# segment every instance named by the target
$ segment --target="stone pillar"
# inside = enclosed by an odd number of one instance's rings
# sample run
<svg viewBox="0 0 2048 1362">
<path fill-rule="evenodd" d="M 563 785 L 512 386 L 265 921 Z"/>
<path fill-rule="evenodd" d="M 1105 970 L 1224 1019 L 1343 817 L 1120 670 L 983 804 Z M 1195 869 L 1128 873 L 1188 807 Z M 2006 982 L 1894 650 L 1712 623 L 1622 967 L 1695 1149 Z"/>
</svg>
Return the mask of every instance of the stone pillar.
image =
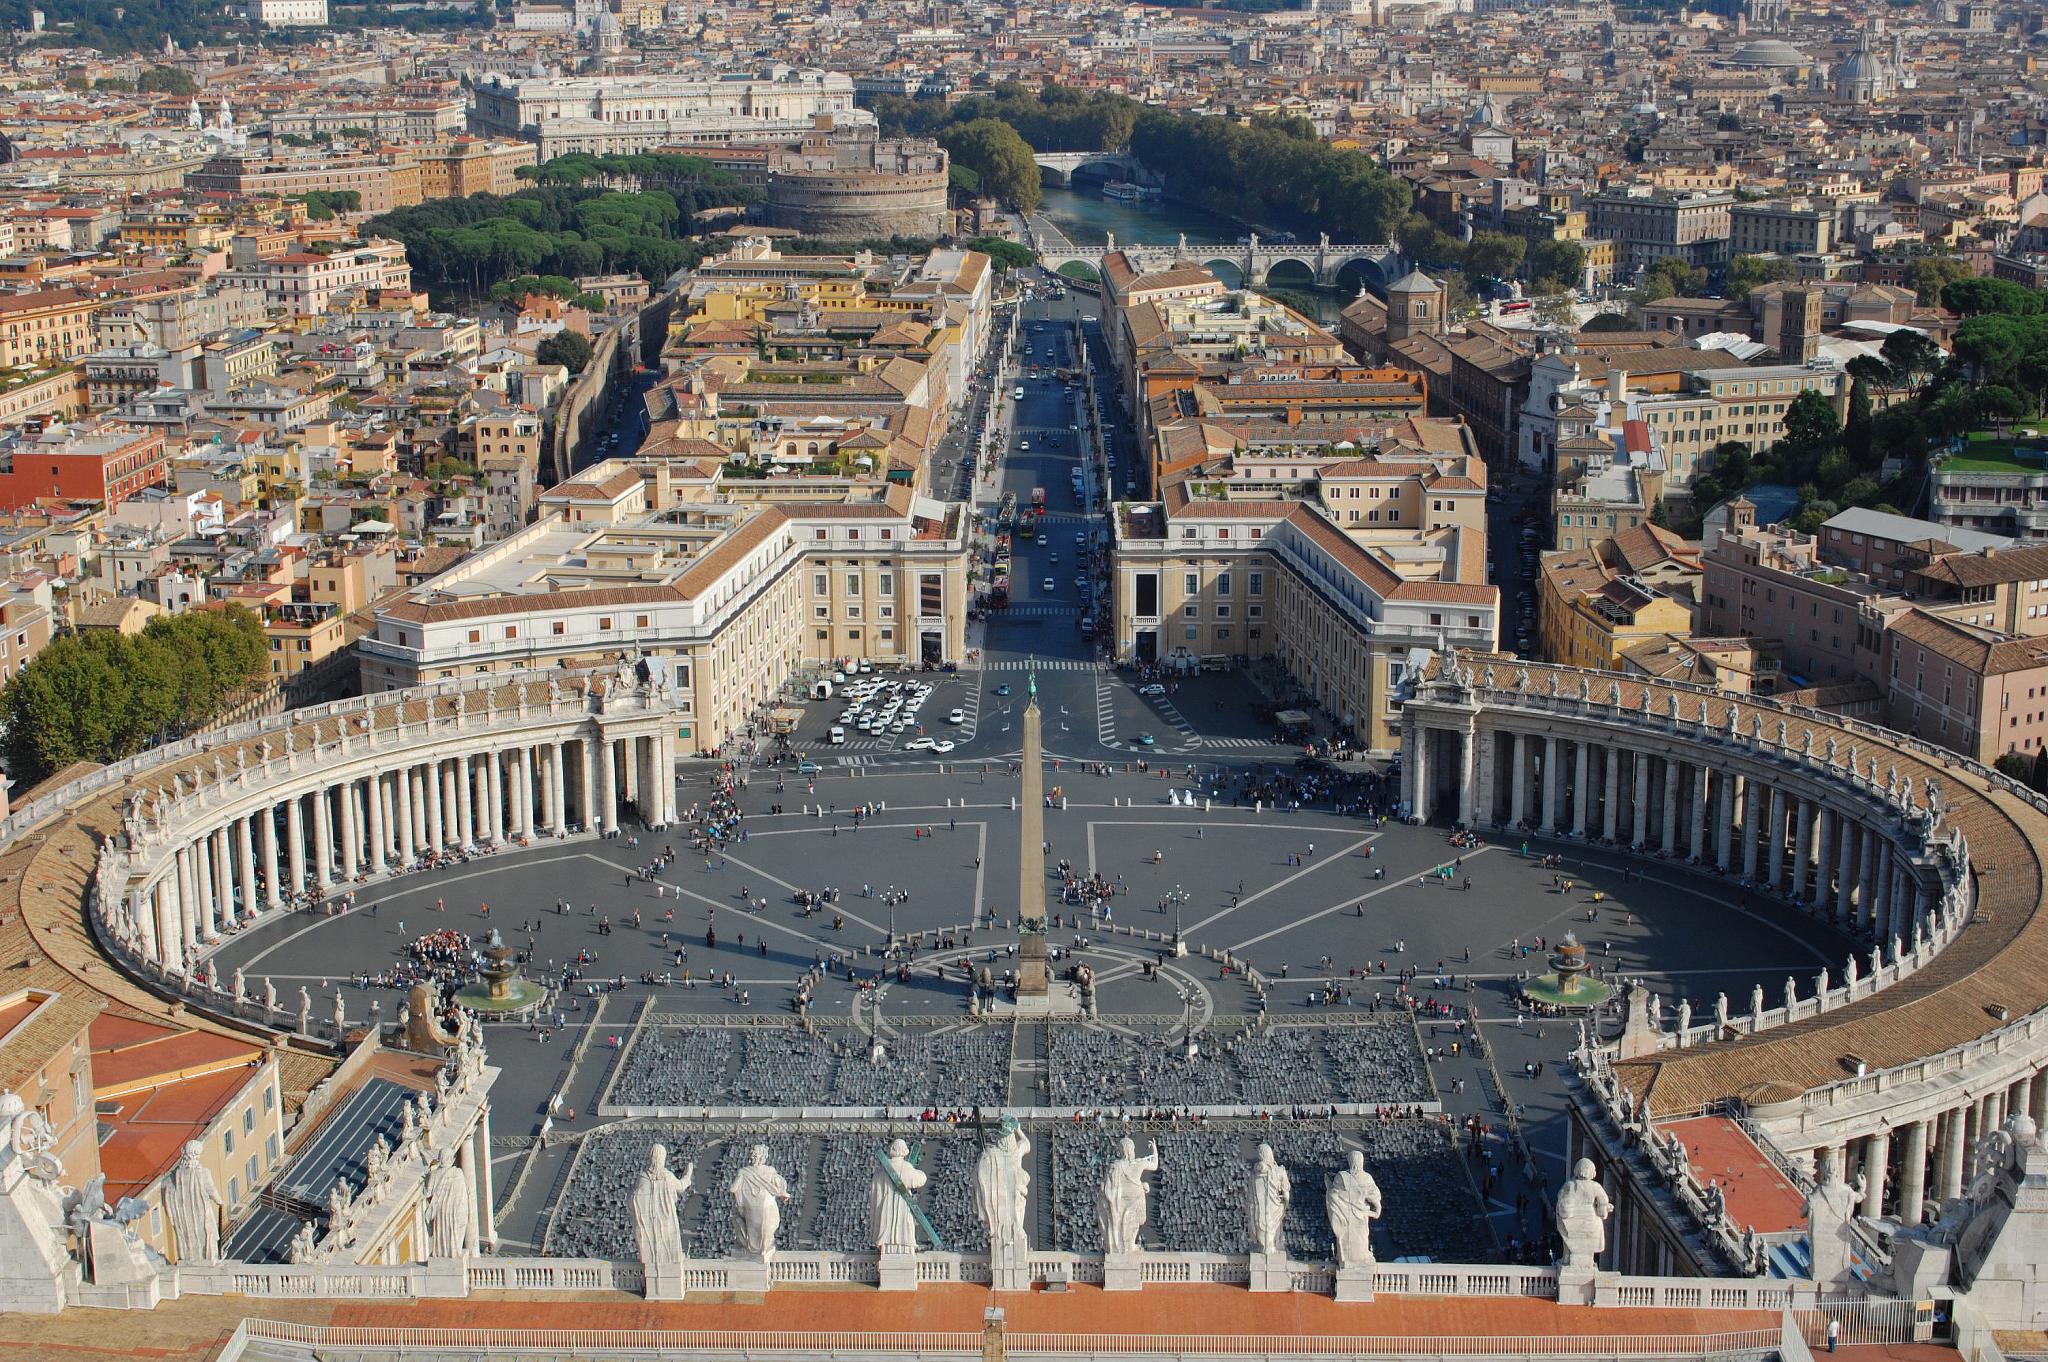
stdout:
<svg viewBox="0 0 2048 1362">
<path fill-rule="evenodd" d="M 359 843 L 358 836 L 358 820 L 356 812 L 357 793 L 355 780 L 346 780 L 337 787 L 339 796 L 340 848 L 341 877 L 345 884 L 353 884 L 357 872 Z"/>
<path fill-rule="evenodd" d="M 560 834 L 567 832 L 567 742 L 554 742 L 548 748 L 548 777 L 551 831 Z"/>
<path fill-rule="evenodd" d="M 1936 1199 L 1943 1202 L 1961 1196 L 1965 1137 L 1965 1117 L 1962 1109 L 1952 1109 L 1941 1118 L 1941 1128 L 1938 1141 Z"/>
<path fill-rule="evenodd" d="M 1649 835 L 1650 796 L 1650 755 L 1639 750 L 1632 752 L 1633 778 L 1632 822 L 1631 843 L 1637 847 L 1646 846 Z"/>
<path fill-rule="evenodd" d="M 2036 1122 L 2037 1128 L 2048 1129 L 2048 1074 L 2037 1072 L 2031 1081 L 2029 1108 L 2029 1115 Z"/>
<path fill-rule="evenodd" d="M 1460 781 L 1458 821 L 1471 828 L 1478 822 L 1478 799 L 1477 760 L 1478 737 L 1476 728 L 1472 731 L 1460 732 L 1456 736 L 1459 746 Z M 666 781 L 665 787 L 672 796 L 673 790 L 673 779 Z"/>
<path fill-rule="evenodd" d="M 1786 849 L 1785 840 L 1788 809 L 1788 796 L 1783 787 L 1773 786 L 1771 793 L 1769 819 L 1765 832 L 1769 840 L 1768 853 L 1769 886 L 1772 894 L 1784 892 Z"/>
<path fill-rule="evenodd" d="M 462 813 L 467 801 L 462 794 L 463 782 L 459 777 L 460 759 L 443 759 L 437 763 L 437 782 L 441 790 L 441 812 L 443 821 L 440 828 L 443 846 L 451 851 L 464 845 L 466 840 Z"/>
<path fill-rule="evenodd" d="M 313 849 L 316 886 L 324 891 L 333 880 L 330 789 L 324 787 L 313 792 Z"/>
<path fill-rule="evenodd" d="M 1511 731 L 1507 736 L 1511 767 L 1511 799 L 1509 815 L 1510 824 L 1518 829 L 1528 820 L 1528 754 L 1525 750 L 1523 735 Z"/>
<path fill-rule="evenodd" d="M 1856 872 L 1858 861 L 1858 846 L 1861 836 L 1860 827 L 1846 815 L 1836 813 L 1835 818 L 1837 833 L 1837 872 L 1838 880 L 1835 890 L 1835 922 L 1846 925 L 1853 924 L 1855 910 Z"/>
<path fill-rule="evenodd" d="M 616 741 L 607 735 L 599 737 L 590 749 L 597 767 L 598 805 L 603 821 L 603 831 L 614 832 L 620 827 L 619 779 L 618 775 L 619 755 Z"/>
<path fill-rule="evenodd" d="M 390 853 L 389 828 L 386 805 L 387 780 L 381 773 L 370 777 L 365 788 L 369 835 L 367 867 L 372 873 L 382 872 L 388 863 Z"/>
<path fill-rule="evenodd" d="M 164 959 L 160 939 L 162 880 L 145 887 L 138 898 L 135 907 L 136 926 L 138 937 L 138 948 L 146 960 L 161 963 Z"/>
<path fill-rule="evenodd" d="M 1928 1121 L 1913 1121 L 1905 1127 L 1897 1214 L 1902 1225 L 1910 1227 L 1921 1223 L 1921 1208 L 1925 1199 Z"/>
<path fill-rule="evenodd" d="M 672 825 L 677 821 L 675 755 L 676 737 L 671 723 L 665 720 L 656 745 L 656 773 L 663 826 Z M 1474 776 L 1471 736 L 1465 733 L 1461 738 L 1462 775 L 1468 784 Z"/>
<path fill-rule="evenodd" d="M 168 968 L 183 968 L 186 942 L 185 912 L 182 900 L 184 867 L 184 854 L 179 853 L 174 857 L 172 870 L 160 887 L 158 934 L 161 961 Z"/>
<path fill-rule="evenodd" d="M 478 1184 L 474 1189 L 473 1203 L 479 1210 L 479 1242 L 485 1249 L 496 1249 L 494 1180 L 491 1159 L 491 1138 L 490 1109 L 487 1102 L 481 1109 L 473 1131 L 473 1149 L 478 1175 Z"/>
<path fill-rule="evenodd" d="M 1586 836 L 1590 798 L 1589 744 L 1582 740 L 1574 742 L 1576 751 L 1575 780 L 1573 794 L 1573 835 L 1581 840 Z"/>
<path fill-rule="evenodd" d="M 1415 769 L 1416 773 L 1416 800 L 1412 814 L 1420 820 L 1426 822 L 1433 812 L 1433 773 L 1431 769 L 1431 742 L 1432 730 L 1418 726 Z"/>
<path fill-rule="evenodd" d="M 449 766 L 450 777 L 455 791 L 456 827 L 456 844 L 463 846 L 474 845 L 478 840 L 473 791 L 474 783 L 474 763 L 470 754 L 464 754 L 453 759 Z"/>
<path fill-rule="evenodd" d="M 1881 943 L 1885 940 L 1888 929 L 1891 897 L 1888 887 L 1892 871 L 1893 848 L 1889 839 L 1881 836 L 1876 837 L 1877 847 L 1873 874 L 1861 889 L 1869 904 L 1863 916 L 1875 939 Z"/>
<path fill-rule="evenodd" d="M 598 739 L 586 736 L 580 743 L 581 759 L 576 763 L 574 773 L 577 783 L 578 801 L 582 816 L 581 820 L 586 832 L 599 830 L 597 821 L 603 818 L 604 812 L 596 798 Z M 611 824 L 607 822 L 603 825 L 608 828 Z"/>
<path fill-rule="evenodd" d="M 1555 735 L 1545 735 L 1543 750 L 1543 767 L 1541 788 L 1543 803 L 1541 826 L 1546 833 L 1554 835 L 1563 832 L 1561 812 L 1560 743 Z"/>
<path fill-rule="evenodd" d="M 223 930 L 233 925 L 236 919 L 235 894 L 236 879 L 229 828 L 223 823 L 211 833 L 212 852 L 217 908 L 215 919 L 217 930 Z"/>
<path fill-rule="evenodd" d="M 1877 874 L 1877 862 L 1881 840 L 1874 829 L 1859 824 L 1860 872 L 1855 896 L 1856 902 L 1855 925 L 1866 927 L 1873 926 L 1877 895 L 1874 888 Z"/>
<path fill-rule="evenodd" d="M 1890 1134 L 1888 1130 L 1881 1129 L 1866 1138 L 1863 1143 L 1864 1168 L 1866 1183 L 1863 1198 L 1863 1215 L 1872 1218 L 1881 1217 L 1887 1178 L 1890 1143 Z"/>
<path fill-rule="evenodd" d="M 530 838 L 533 830 L 534 784 L 533 748 L 523 743 L 515 752 L 512 770 L 513 800 L 512 832 L 517 837 Z"/>
<path fill-rule="evenodd" d="M 279 851 L 274 808 L 267 807 L 257 814 L 262 852 L 266 902 L 270 909 L 280 908 L 283 902 L 282 881 L 280 873 Z"/>
<path fill-rule="evenodd" d="M 401 868 L 410 867 L 416 858 L 417 850 L 414 787 L 410 767 L 400 769 L 393 774 L 393 808 L 397 847 Z"/>
<path fill-rule="evenodd" d="M 483 754 L 485 789 L 485 819 L 487 840 L 494 845 L 500 845 L 505 839 L 504 803 L 501 764 L 504 753 L 494 748 Z"/>
<path fill-rule="evenodd" d="M 1719 776 L 1719 810 L 1716 834 L 1718 867 L 1725 873 L 1734 869 L 1734 838 L 1736 819 L 1736 795 L 1740 777 L 1724 769 Z"/>
<path fill-rule="evenodd" d="M 1691 813 L 1692 824 L 1688 847 L 1689 855 L 1703 865 L 1708 863 L 1710 856 L 1708 840 L 1709 782 L 1709 768 L 1703 763 L 1694 765 L 1694 783 Z"/>
<path fill-rule="evenodd" d="M 210 943 L 218 939 L 211 834 L 196 839 L 192 845 L 191 856 L 195 897 L 193 919 L 197 940 Z"/>
<path fill-rule="evenodd" d="M 1609 745 L 1601 749 L 1603 781 L 1602 837 L 1611 842 L 1616 838 L 1618 827 L 1620 776 L 1619 749 Z"/>
<path fill-rule="evenodd" d="M 1816 916 L 1831 916 L 1833 908 L 1832 874 L 1835 858 L 1835 812 L 1824 805 L 1815 807 L 1816 845 L 1814 856 L 1814 882 L 1811 901 Z"/>
<path fill-rule="evenodd" d="M 1680 796 L 1680 762 L 1666 756 L 1664 760 L 1664 781 L 1663 798 L 1664 804 L 1661 821 L 1661 849 L 1667 854 L 1675 854 L 1678 849 L 1679 806 Z"/>
<path fill-rule="evenodd" d="M 257 883 L 251 819 L 245 816 L 234 823 L 235 854 L 242 901 L 242 913 L 245 918 L 253 918 L 259 910 L 259 895 Z"/>
<path fill-rule="evenodd" d="M 1742 838 L 1743 852 L 1743 877 L 1754 884 L 1758 878 L 1758 856 L 1760 848 L 1759 825 L 1763 820 L 1758 808 L 1766 797 L 1765 787 L 1753 779 L 1745 779 Z"/>
<path fill-rule="evenodd" d="M 446 827 L 443 816 L 443 783 L 438 761 L 427 763 L 420 768 L 418 775 L 425 811 L 425 850 L 431 852 L 446 846 Z"/>
<path fill-rule="evenodd" d="M 1810 799 L 1800 798 L 1796 802 L 1792 855 L 1792 896 L 1795 900 L 1811 902 L 1811 897 L 1808 888 L 1813 847 L 1813 827 L 1814 805 Z"/>
</svg>

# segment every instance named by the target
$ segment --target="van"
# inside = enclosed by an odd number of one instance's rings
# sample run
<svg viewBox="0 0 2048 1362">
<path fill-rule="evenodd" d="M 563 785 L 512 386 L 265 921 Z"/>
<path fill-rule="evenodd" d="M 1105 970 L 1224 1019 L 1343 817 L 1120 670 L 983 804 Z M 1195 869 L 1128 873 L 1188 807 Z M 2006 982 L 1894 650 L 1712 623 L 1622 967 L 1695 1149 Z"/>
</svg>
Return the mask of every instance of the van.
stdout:
<svg viewBox="0 0 2048 1362">
<path fill-rule="evenodd" d="M 846 729 L 840 725 L 834 725 L 829 729 L 828 740 L 829 745 L 844 745 L 846 741 Z"/>
</svg>

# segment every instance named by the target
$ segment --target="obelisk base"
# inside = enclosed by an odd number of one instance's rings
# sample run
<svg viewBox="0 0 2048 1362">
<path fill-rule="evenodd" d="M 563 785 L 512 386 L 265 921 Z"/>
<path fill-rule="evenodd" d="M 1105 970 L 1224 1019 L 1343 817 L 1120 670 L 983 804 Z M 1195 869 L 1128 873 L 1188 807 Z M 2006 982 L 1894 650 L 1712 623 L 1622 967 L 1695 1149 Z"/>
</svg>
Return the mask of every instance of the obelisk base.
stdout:
<svg viewBox="0 0 2048 1362">
<path fill-rule="evenodd" d="M 1250 1256 L 1248 1285 L 1251 1292 L 1284 1292 L 1293 1290 L 1293 1277 L 1289 1261 L 1284 1255 L 1270 1255 L 1254 1251 Z"/>
<path fill-rule="evenodd" d="M 1018 983 L 1017 992 L 1020 999 L 1027 997 L 1042 997 L 1049 992 L 1050 978 L 1046 957 L 1046 947 L 1042 931 L 1025 935 L 1019 946 Z"/>
</svg>

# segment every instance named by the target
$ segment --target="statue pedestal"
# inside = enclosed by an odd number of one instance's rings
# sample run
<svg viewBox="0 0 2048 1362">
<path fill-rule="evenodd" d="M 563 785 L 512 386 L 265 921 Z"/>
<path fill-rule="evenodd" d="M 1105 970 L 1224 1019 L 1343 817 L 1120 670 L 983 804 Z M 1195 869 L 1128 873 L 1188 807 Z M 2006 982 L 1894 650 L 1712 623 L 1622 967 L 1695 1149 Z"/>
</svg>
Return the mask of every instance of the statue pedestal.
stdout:
<svg viewBox="0 0 2048 1362">
<path fill-rule="evenodd" d="M 1250 1256 L 1248 1289 L 1254 1292 L 1284 1292 L 1293 1290 L 1293 1279 L 1290 1264 L 1284 1255 L 1270 1255 L 1254 1251 Z"/>
<path fill-rule="evenodd" d="M 914 1291 L 918 1284 L 916 1257 L 915 1253 L 895 1253 L 883 1252 L 879 1258 L 878 1288 L 884 1291 Z"/>
<path fill-rule="evenodd" d="M 1030 1291 L 1033 1284 L 1028 1260 L 1014 1255 L 1007 1255 L 991 1260 L 991 1285 L 993 1290 L 1009 1292 Z"/>
<path fill-rule="evenodd" d="M 1575 1267 L 1561 1264 L 1559 1268 L 1557 1301 L 1561 1305 L 1593 1305 L 1596 1301 L 1598 1278 L 1597 1269 L 1590 1267 Z"/>
<path fill-rule="evenodd" d="M 645 1280 L 643 1294 L 646 1300 L 679 1301 L 684 1298 L 682 1267 L 680 1263 L 663 1265 L 653 1264 L 644 1264 Z"/>
<path fill-rule="evenodd" d="M 1334 1299 L 1340 1302 L 1367 1302 L 1374 1299 L 1374 1267 L 1370 1264 L 1356 1264 L 1335 1269 Z"/>
<path fill-rule="evenodd" d="M 766 1293 L 771 1288 L 771 1275 L 768 1263 L 753 1259 L 733 1260 L 728 1271 L 728 1289 L 733 1291 Z"/>
<path fill-rule="evenodd" d="M 451 1257 L 429 1257 L 425 1262 L 419 1294 L 424 1297 L 443 1298 L 462 1298 L 468 1295 L 468 1259 Z M 678 1271 L 678 1289 L 676 1298 L 680 1298 L 680 1276 Z"/>
<path fill-rule="evenodd" d="M 1136 1291 L 1141 1289 L 1143 1282 L 1142 1254 L 1112 1254 L 1105 1255 L 1103 1290 L 1108 1291 Z"/>
</svg>

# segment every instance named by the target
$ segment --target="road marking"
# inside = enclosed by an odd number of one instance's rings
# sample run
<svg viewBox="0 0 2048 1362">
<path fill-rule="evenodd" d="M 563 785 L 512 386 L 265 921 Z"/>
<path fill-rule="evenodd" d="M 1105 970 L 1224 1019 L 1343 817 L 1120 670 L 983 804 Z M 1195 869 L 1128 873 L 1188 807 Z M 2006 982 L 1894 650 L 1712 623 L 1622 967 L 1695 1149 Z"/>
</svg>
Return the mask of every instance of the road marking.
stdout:
<svg viewBox="0 0 2048 1362">
<path fill-rule="evenodd" d="M 1195 932 L 1329 865 L 1338 864 L 1382 835 L 1375 831 L 1338 850 L 1326 858 L 1314 857 L 1296 873 L 1250 895 L 1241 898 L 1238 903 L 1187 926 L 1185 930 L 1190 933 Z"/>
<path fill-rule="evenodd" d="M 1300 926 L 1334 914 L 1365 900 L 1408 885 L 1408 881 L 1404 878 L 1386 882 L 1379 887 L 1363 893 L 1351 895 L 1338 903 L 1309 915 L 1294 919 L 1262 934 L 1247 939 L 1228 948 L 1232 954 L 1240 953 L 1252 946 Z M 1499 849 L 1492 846 L 1483 846 L 1465 854 L 1467 859 Z M 1237 906 L 1241 907 L 1253 900 L 1248 897 Z"/>
</svg>

